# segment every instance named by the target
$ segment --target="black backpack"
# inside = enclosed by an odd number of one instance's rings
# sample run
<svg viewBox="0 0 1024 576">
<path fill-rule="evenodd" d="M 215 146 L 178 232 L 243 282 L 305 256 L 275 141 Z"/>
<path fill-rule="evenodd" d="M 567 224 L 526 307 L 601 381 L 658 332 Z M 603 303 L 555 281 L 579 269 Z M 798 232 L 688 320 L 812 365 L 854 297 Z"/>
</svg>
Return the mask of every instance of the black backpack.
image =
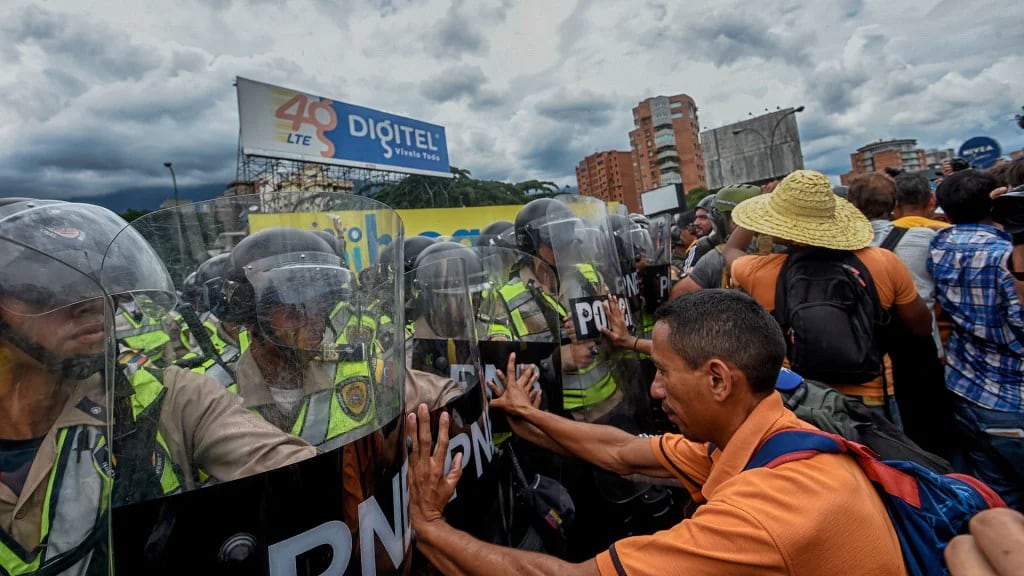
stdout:
<svg viewBox="0 0 1024 576">
<path fill-rule="evenodd" d="M 787 344 L 787 353 L 792 369 L 806 378 L 834 385 L 862 384 L 879 377 L 883 363 L 883 356 L 876 333 L 876 327 L 882 322 L 883 312 L 871 275 L 865 266 L 852 252 L 813 248 L 803 248 L 790 252 L 777 279 L 774 317 L 782 328 Z"/>
</svg>

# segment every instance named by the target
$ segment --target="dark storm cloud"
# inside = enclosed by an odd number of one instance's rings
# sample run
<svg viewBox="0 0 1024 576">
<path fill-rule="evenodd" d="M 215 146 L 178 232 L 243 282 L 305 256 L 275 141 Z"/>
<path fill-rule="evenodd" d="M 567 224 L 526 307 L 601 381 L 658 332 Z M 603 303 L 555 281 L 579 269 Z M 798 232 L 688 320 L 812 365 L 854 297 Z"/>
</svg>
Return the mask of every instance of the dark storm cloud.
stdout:
<svg viewBox="0 0 1024 576">
<path fill-rule="evenodd" d="M 558 134 L 552 134 L 527 143 L 522 159 L 527 174 L 538 174 L 545 177 L 572 172 L 573 168 L 587 153 L 586 147 L 567 140 Z"/>
<path fill-rule="evenodd" d="M 442 103 L 466 100 L 473 110 L 483 110 L 492 108 L 502 105 L 505 101 L 505 96 L 491 89 L 486 88 L 488 79 L 479 66 L 473 66 L 453 66 L 446 68 L 439 73 L 420 84 L 419 92 L 424 98 L 437 103 Z"/>
<path fill-rule="evenodd" d="M 458 60 L 462 55 L 483 55 L 488 51 L 488 42 L 481 30 L 481 21 L 473 22 L 465 12 L 466 8 L 461 1 L 453 1 L 446 14 L 434 25 L 434 29 L 425 37 L 425 47 L 428 53 L 438 58 Z"/>
<path fill-rule="evenodd" d="M 559 122 L 576 125 L 599 126 L 604 126 L 611 122 L 613 113 L 622 108 L 611 98 L 594 94 L 583 94 L 570 96 L 559 94 L 548 98 L 538 103 L 535 108 L 537 113 L 542 117 Z"/>
<path fill-rule="evenodd" d="M 38 47 L 52 59 L 59 59 L 80 73 L 86 72 L 102 79 L 136 79 L 159 64 L 159 58 L 142 47 L 127 40 L 126 36 L 110 28 L 62 14 L 57 14 L 36 6 L 28 6 L 0 25 L 0 29 L 11 43 Z"/>
<path fill-rule="evenodd" d="M 759 12 L 741 9 L 725 9 L 713 10 L 700 9 L 687 13 L 676 14 L 667 22 L 661 22 L 653 26 L 640 37 L 637 43 L 649 49 L 664 49 L 667 42 L 673 43 L 675 48 L 690 61 L 707 60 L 719 68 L 733 65 L 744 59 L 777 60 L 792 66 L 802 66 L 810 57 L 808 50 L 812 36 L 795 29 L 787 30 L 785 35 L 772 30 L 773 21 Z"/>
</svg>

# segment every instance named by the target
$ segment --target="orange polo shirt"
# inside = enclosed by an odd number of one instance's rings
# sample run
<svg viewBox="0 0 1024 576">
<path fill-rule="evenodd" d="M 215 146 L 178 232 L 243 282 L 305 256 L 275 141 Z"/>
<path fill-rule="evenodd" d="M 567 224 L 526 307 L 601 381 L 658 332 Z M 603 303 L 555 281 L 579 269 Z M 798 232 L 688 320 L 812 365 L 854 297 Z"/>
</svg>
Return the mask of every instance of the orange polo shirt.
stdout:
<svg viewBox="0 0 1024 576">
<path fill-rule="evenodd" d="M 906 574 L 898 539 L 876 490 L 851 457 L 837 454 L 820 454 L 808 459 L 790 462 L 771 469 L 759 468 L 741 473 L 762 441 L 773 432 L 785 428 L 814 429 L 785 408 L 777 392 L 762 400 L 730 440 L 727 447 L 708 456 L 707 445 L 692 442 L 677 434 L 651 438 L 651 449 L 661 464 L 687 487 L 696 501 L 705 501 L 693 516 L 668 530 L 618 541 L 595 559 L 602 576 L 687 575 L 863 575 L 882 576 Z"/>
<path fill-rule="evenodd" d="M 904 305 L 913 302 L 918 296 L 913 279 L 907 266 L 891 251 L 875 247 L 869 247 L 853 252 L 865 266 L 872 277 L 882 308 L 888 310 L 894 305 Z M 750 295 L 769 312 L 774 311 L 777 281 L 787 254 L 772 254 L 764 256 L 745 256 L 736 260 L 732 267 L 733 284 Z M 849 395 L 881 398 L 884 394 L 882 376 L 861 385 L 832 385 L 838 392 Z M 887 383 L 890 395 L 895 394 L 895 385 L 887 356 L 885 362 Z"/>
</svg>

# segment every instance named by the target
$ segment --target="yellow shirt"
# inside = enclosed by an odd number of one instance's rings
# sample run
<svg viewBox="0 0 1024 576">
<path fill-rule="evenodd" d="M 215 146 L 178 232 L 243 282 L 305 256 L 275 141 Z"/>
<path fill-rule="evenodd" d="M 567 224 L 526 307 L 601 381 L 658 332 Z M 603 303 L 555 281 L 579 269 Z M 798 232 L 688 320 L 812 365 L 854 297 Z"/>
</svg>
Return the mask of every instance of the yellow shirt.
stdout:
<svg viewBox="0 0 1024 576">
<path fill-rule="evenodd" d="M 923 227 L 938 231 L 950 226 L 949 223 L 931 219 L 920 216 L 906 216 L 892 221 L 892 225 L 903 228 L 912 228 Z"/>
</svg>

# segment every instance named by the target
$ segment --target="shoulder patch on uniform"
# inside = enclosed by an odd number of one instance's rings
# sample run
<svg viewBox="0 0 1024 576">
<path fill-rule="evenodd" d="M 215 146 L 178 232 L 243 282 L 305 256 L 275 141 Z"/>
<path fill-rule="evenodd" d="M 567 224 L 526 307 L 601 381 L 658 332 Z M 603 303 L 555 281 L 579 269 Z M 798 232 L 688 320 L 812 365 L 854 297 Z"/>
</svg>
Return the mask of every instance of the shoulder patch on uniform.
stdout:
<svg viewBox="0 0 1024 576">
<path fill-rule="evenodd" d="M 107 418 L 107 412 L 104 406 L 95 402 L 84 396 L 76 405 L 76 409 L 77 409 L 87 414 L 91 417 L 105 422 Z"/>
<path fill-rule="evenodd" d="M 343 384 L 337 391 L 340 406 L 347 415 L 352 418 L 358 420 L 365 415 L 370 404 L 369 399 L 369 391 L 367 381 L 362 379 L 356 379 Z"/>
</svg>

